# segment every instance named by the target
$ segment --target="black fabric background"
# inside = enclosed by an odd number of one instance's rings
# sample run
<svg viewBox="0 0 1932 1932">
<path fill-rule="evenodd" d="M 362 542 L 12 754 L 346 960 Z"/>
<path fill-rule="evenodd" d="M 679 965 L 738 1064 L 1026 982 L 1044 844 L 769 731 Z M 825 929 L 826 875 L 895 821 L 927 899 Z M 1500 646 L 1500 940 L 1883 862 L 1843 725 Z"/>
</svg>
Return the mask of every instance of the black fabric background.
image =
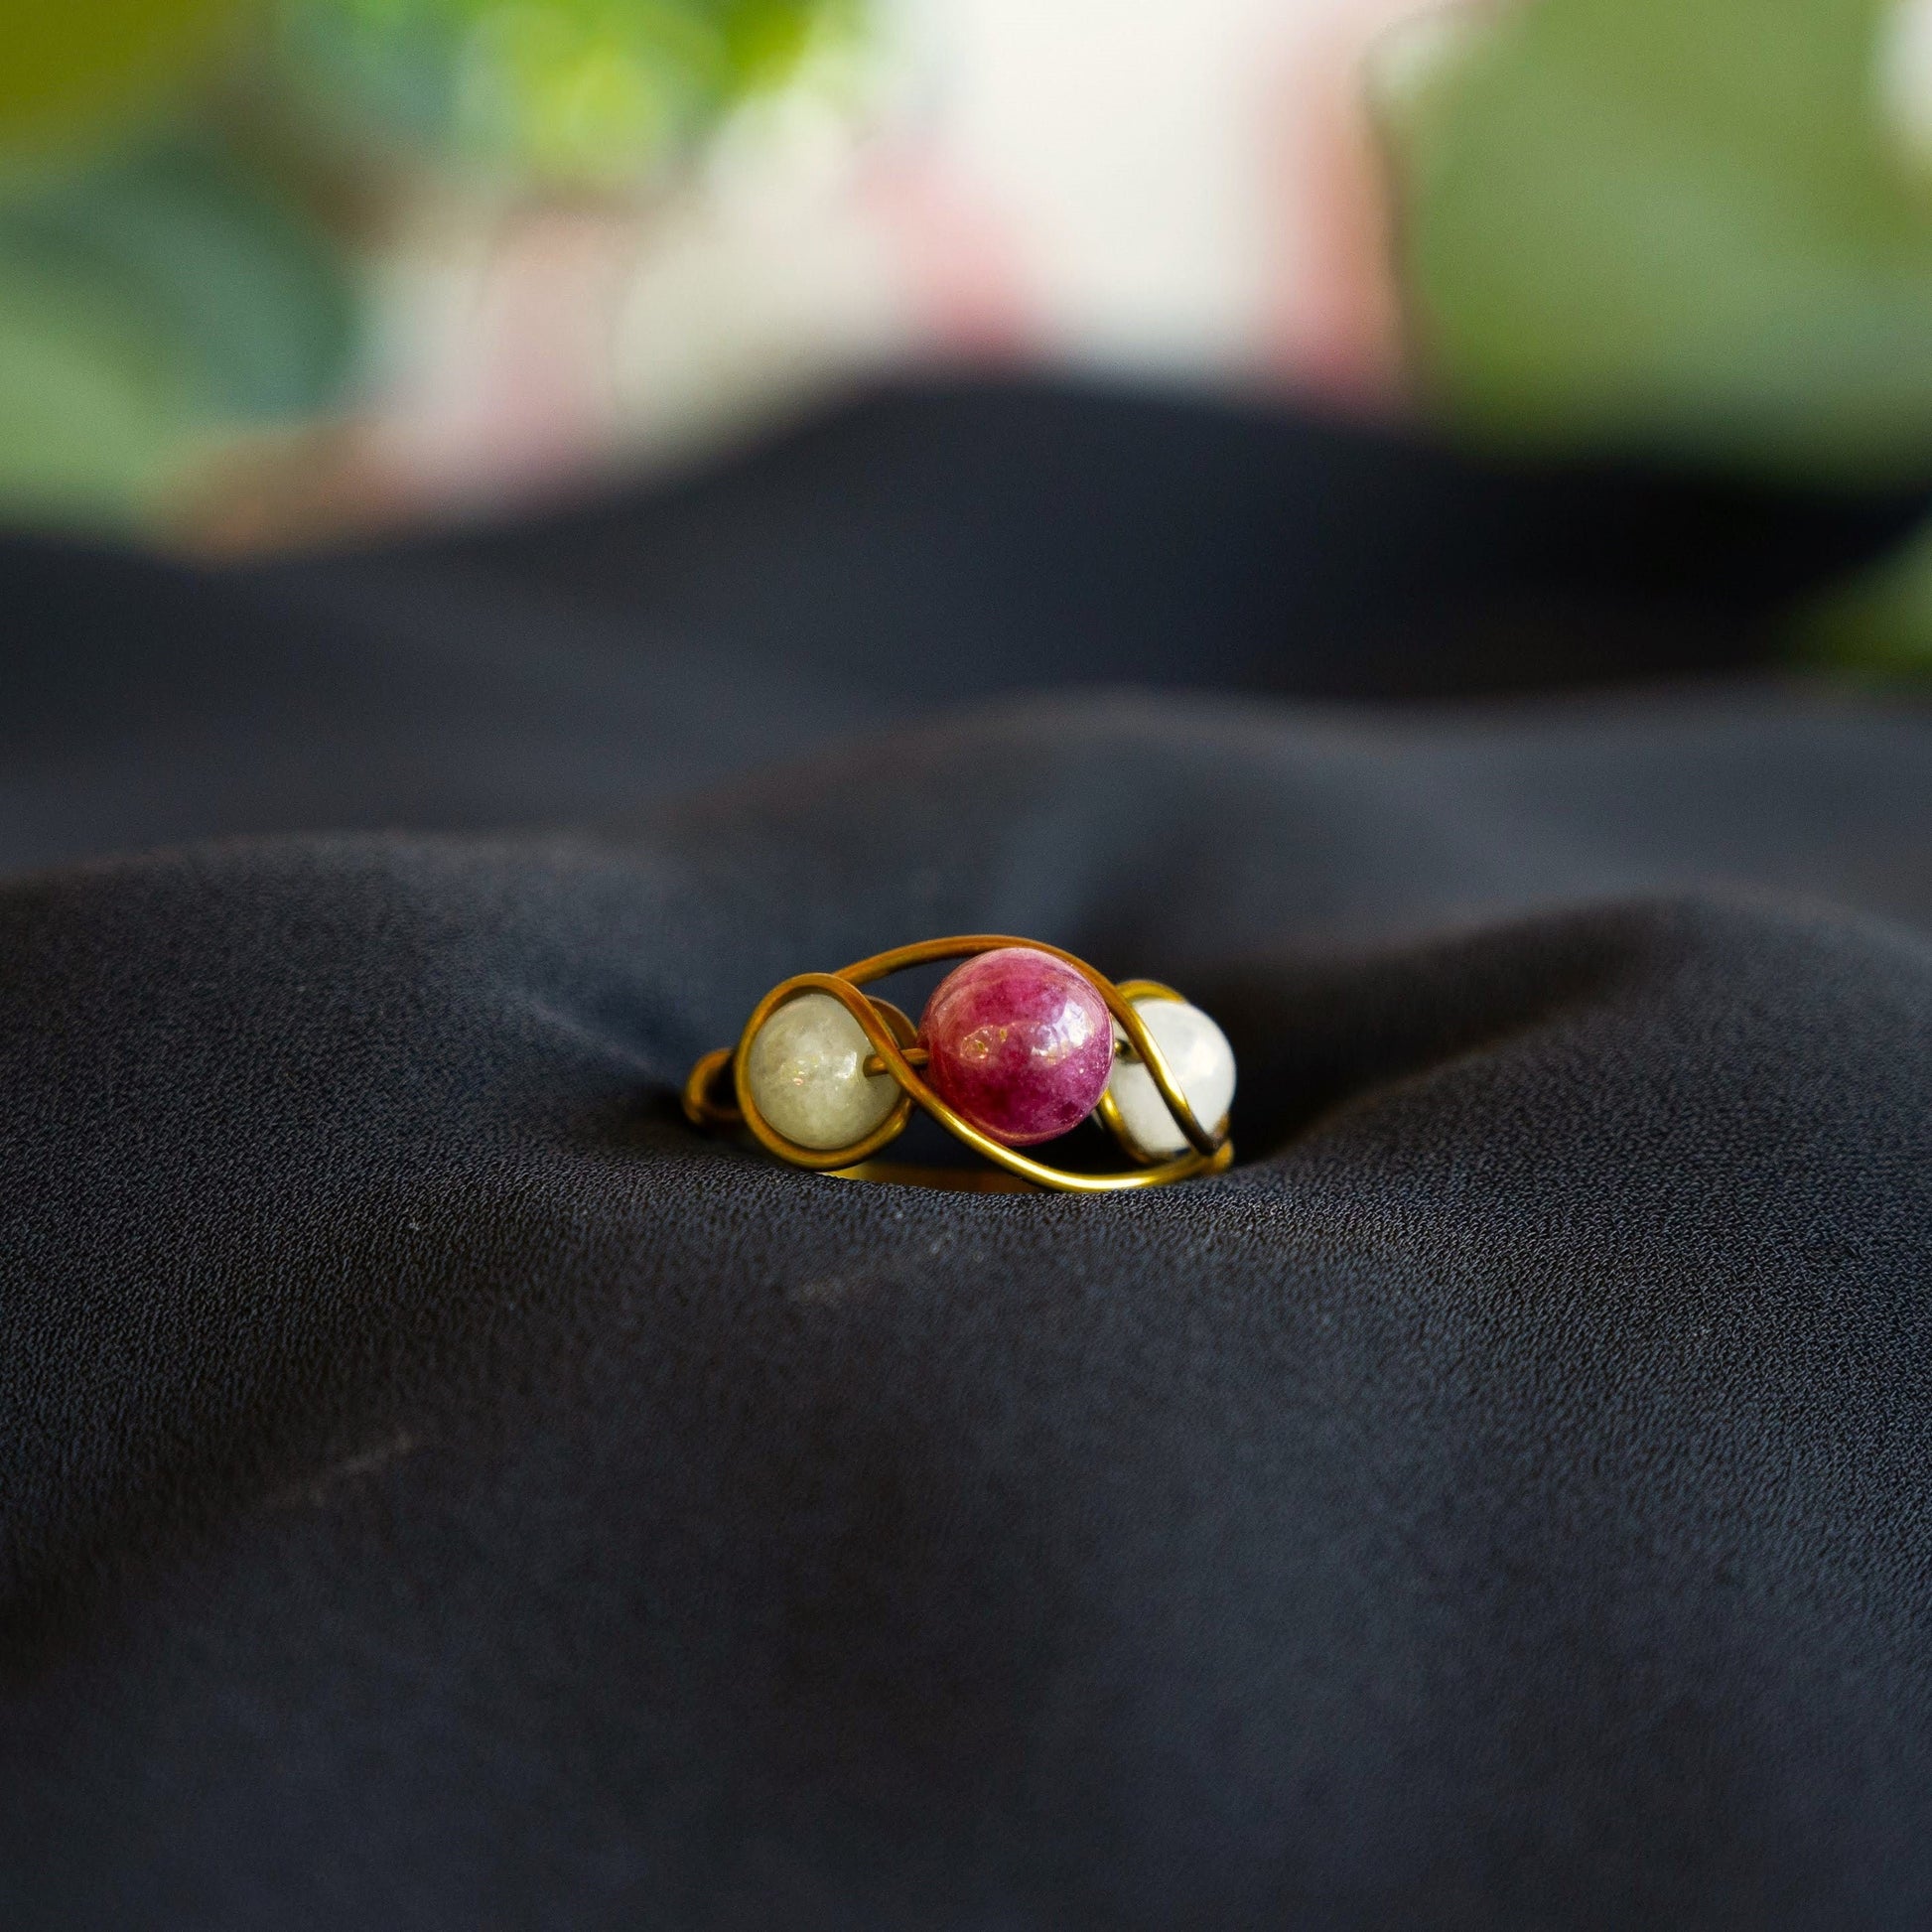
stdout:
<svg viewBox="0 0 1932 1932">
<path fill-rule="evenodd" d="M 1781 615 L 1897 529 L 1910 506 L 1777 500 L 1634 476 L 1514 474 L 1366 433 L 1227 407 L 1035 384 L 883 392 L 698 476 L 493 531 L 221 574 L 16 538 L 1 551 L 0 884 L 0 1921 L 11 1927 L 1923 1926 L 1932 1915 L 1932 728 L 1921 708 L 1783 682 L 1764 668 Z M 941 1194 L 801 1175 L 687 1132 L 671 1094 L 775 979 L 950 929 L 1022 931 L 1182 986 L 1224 1021 L 1243 1068 L 1230 1175 L 1122 1200 Z"/>
</svg>

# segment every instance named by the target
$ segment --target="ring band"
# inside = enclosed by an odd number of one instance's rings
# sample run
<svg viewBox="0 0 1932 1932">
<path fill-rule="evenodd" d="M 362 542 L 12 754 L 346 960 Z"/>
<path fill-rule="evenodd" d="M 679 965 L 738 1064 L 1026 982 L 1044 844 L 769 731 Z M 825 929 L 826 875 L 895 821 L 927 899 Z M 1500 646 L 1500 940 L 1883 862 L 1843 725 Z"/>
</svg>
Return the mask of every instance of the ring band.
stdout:
<svg viewBox="0 0 1932 1932">
<path fill-rule="evenodd" d="M 701 1055 L 683 1088 L 683 1109 L 694 1126 L 713 1131 L 747 1131 L 769 1153 L 791 1166 L 846 1177 L 996 1189 L 1038 1187 L 1094 1194 L 1157 1185 L 1226 1170 L 1233 1157 L 1226 1112 L 1234 1087 L 1233 1055 L 1217 1026 L 1173 989 L 1152 980 L 1111 981 L 1071 953 L 1025 938 L 980 934 L 929 940 L 872 956 L 831 974 L 801 973 L 774 986 L 754 1008 L 737 1044 Z M 995 1172 L 903 1167 L 874 1159 L 903 1131 L 915 1105 L 995 1166 Z M 1020 1150 L 1070 1128 L 1084 1118 L 1101 1125 L 1137 1165 L 1121 1172 L 1087 1173 L 1056 1168 Z M 953 958 L 963 962 L 935 988 L 917 1028 L 899 1008 L 861 989 L 904 969 Z M 1189 1091 L 1212 1114 L 1211 1125 L 1197 1117 Z"/>
</svg>

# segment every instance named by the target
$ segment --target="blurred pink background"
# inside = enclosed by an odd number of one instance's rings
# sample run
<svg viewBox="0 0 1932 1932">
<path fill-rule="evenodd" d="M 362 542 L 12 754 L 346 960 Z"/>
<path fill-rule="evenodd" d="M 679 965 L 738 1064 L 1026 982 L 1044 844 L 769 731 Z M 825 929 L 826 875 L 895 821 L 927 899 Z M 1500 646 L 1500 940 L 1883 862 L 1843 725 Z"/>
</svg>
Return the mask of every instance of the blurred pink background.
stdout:
<svg viewBox="0 0 1932 1932">
<path fill-rule="evenodd" d="M 511 207 L 487 195 L 429 189 L 404 216 L 379 265 L 377 345 L 352 424 L 230 456 L 198 501 L 192 533 L 213 548 L 244 547 L 338 527 L 524 499 L 599 470 L 681 461 L 875 371 L 918 362 L 1032 362 L 1251 389 L 1302 389 L 1349 406 L 1381 406 L 1398 385 L 1382 196 L 1358 79 L 1365 50 L 1414 0 L 881 0 L 872 38 L 732 122 L 694 175 L 642 201 L 587 198 Z"/>
</svg>

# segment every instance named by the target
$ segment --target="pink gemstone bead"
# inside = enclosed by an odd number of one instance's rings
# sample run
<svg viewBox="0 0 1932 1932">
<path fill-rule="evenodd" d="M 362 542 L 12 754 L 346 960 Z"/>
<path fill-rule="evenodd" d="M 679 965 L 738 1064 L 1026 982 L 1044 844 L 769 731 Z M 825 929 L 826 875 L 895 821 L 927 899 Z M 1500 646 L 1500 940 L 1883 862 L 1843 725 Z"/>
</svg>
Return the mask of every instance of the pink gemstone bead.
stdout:
<svg viewBox="0 0 1932 1932">
<path fill-rule="evenodd" d="M 1107 1086 L 1115 1053 L 1109 1013 L 1100 995 L 1082 975 L 1046 952 L 1016 947 L 975 955 L 950 973 L 933 992 L 924 1009 L 919 1035 L 930 1056 L 924 1075 L 936 1092 L 970 1123 L 1008 1147 L 1030 1146 L 1064 1134 L 1092 1111 Z"/>
</svg>

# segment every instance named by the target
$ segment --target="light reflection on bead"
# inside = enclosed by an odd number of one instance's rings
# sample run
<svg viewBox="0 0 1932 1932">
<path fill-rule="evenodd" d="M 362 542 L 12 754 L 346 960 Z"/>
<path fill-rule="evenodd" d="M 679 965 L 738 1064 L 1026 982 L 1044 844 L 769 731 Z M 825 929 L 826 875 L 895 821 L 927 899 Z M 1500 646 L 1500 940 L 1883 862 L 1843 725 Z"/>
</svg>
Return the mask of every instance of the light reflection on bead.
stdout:
<svg viewBox="0 0 1932 1932">
<path fill-rule="evenodd" d="M 1236 1084 L 1235 1057 L 1223 1032 L 1207 1014 L 1186 1002 L 1145 996 L 1132 1002 L 1200 1125 L 1211 1133 L 1231 1106 Z M 1167 1108 L 1146 1066 L 1136 1061 L 1117 1061 L 1108 1084 L 1123 1128 L 1138 1153 L 1162 1158 L 1179 1154 L 1188 1143 Z"/>
<path fill-rule="evenodd" d="M 925 1077 L 942 1099 L 982 1132 L 1010 1147 L 1032 1146 L 1066 1133 L 1089 1114 L 1106 1088 L 1113 1052 L 1110 1020 L 1104 1000 L 1084 975 L 1051 955 L 1030 947 L 1007 947 L 973 956 L 943 980 L 926 1003 L 919 1034 L 930 1055 Z"/>
<path fill-rule="evenodd" d="M 753 1042 L 747 1064 L 747 1079 L 759 1110 L 777 1133 L 801 1147 L 820 1152 L 854 1145 L 880 1125 L 897 1102 L 900 1090 L 889 1076 L 864 1074 L 864 1062 L 874 1049 L 860 1027 L 839 1000 L 822 992 L 808 992 L 786 1002 L 764 1022 Z"/>
</svg>

